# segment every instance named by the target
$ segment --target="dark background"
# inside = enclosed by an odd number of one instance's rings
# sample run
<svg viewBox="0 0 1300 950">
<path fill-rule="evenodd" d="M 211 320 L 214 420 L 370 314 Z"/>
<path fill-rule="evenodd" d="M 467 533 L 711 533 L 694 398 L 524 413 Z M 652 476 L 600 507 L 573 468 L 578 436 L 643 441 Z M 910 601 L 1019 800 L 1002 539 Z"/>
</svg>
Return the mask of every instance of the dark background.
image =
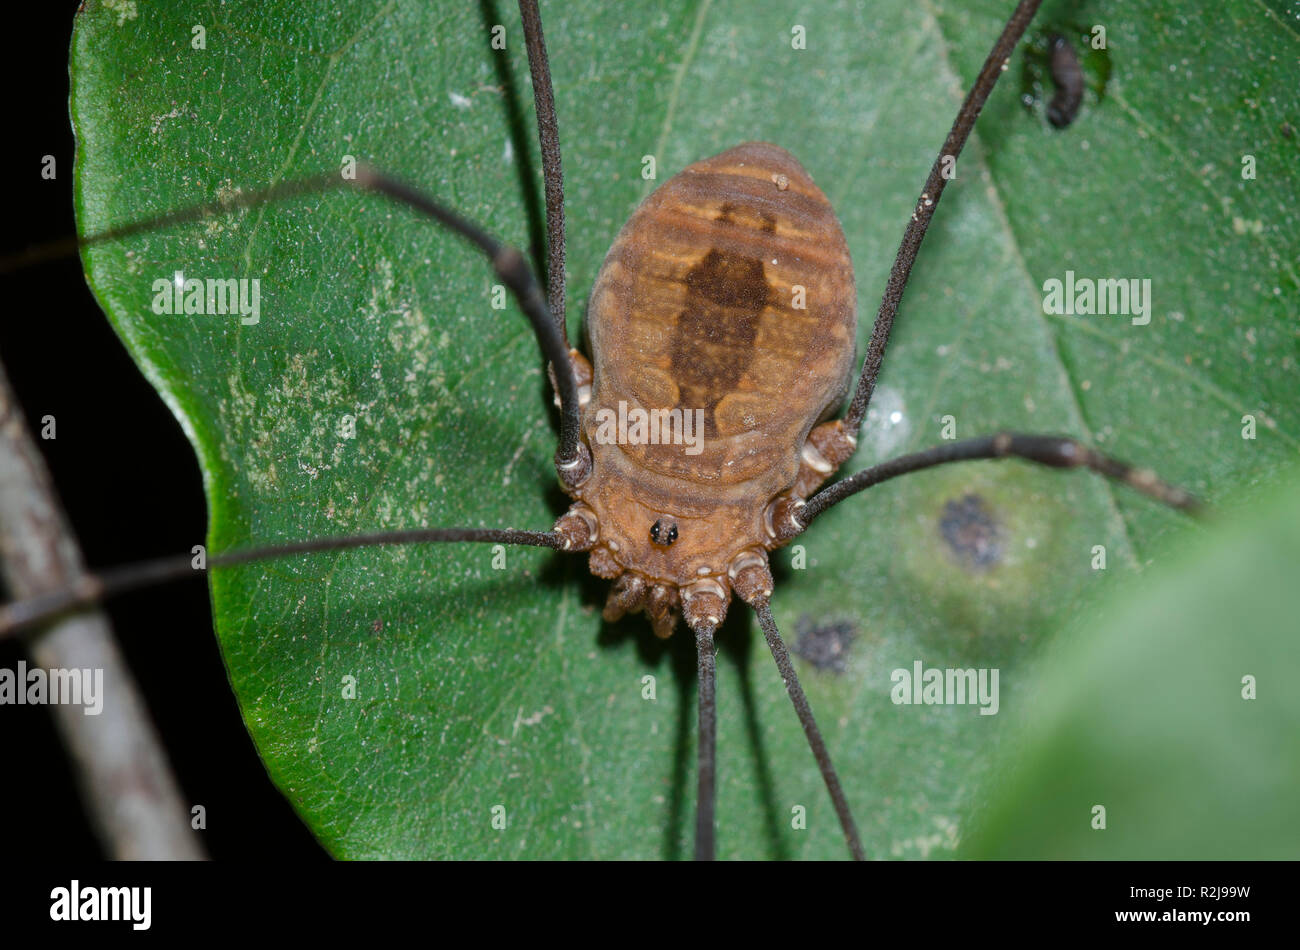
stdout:
<svg viewBox="0 0 1300 950">
<path fill-rule="evenodd" d="M 4 277 L 6 310 L 0 330 L 0 355 L 91 568 L 186 552 L 205 538 L 207 517 L 198 463 L 176 420 L 133 364 L 85 284 L 79 259 L 74 257 Z M 124 596 L 107 605 L 120 643 L 162 737 L 187 803 L 206 806 L 208 826 L 203 838 L 213 858 L 320 858 L 323 852 L 270 781 L 245 730 L 217 648 L 205 582 L 192 580 Z M 8 14 L 9 49 L 1 64 L 9 139 L 0 151 L 6 195 L 0 255 L 75 233 L 72 200 L 74 142 L 68 112 L 68 52 L 76 2 L 16 5 Z M 104 856 L 79 799 L 72 772 L 46 706 L 0 706 L 0 725 L 5 763 L 0 802 L 7 820 L 0 854 L 92 859 Z M 25 651 L 12 643 L 0 645 L 0 667 L 14 669 Z M 40 441 L 41 416 L 56 418 L 57 440 Z M 42 155 L 57 158 L 57 179 L 40 178 Z"/>
</svg>

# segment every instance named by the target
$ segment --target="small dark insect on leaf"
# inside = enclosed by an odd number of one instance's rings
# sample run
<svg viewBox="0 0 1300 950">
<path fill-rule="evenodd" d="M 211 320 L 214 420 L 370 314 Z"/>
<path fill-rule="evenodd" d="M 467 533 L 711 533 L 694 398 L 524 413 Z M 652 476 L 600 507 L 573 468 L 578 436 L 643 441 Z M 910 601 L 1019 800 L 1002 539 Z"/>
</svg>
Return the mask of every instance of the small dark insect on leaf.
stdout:
<svg viewBox="0 0 1300 950">
<path fill-rule="evenodd" d="M 1084 78 L 1080 62 L 1072 45 L 1063 35 L 1055 34 L 1050 39 L 1050 66 L 1052 78 L 1056 86 L 1056 92 L 1047 108 L 1047 116 L 1052 125 L 1058 128 L 1064 128 L 1070 125 L 1077 116 L 1082 102 Z"/>
<path fill-rule="evenodd" d="M 1092 29 L 1076 22 L 1058 21 L 1031 34 L 1025 40 L 1021 62 L 1020 99 L 1027 111 L 1034 113 L 1040 111 L 1049 124 L 1056 129 L 1067 128 L 1079 118 L 1085 94 L 1090 93 L 1097 105 L 1105 101 L 1112 69 L 1111 52 L 1104 44 L 1094 45 Z"/>
</svg>

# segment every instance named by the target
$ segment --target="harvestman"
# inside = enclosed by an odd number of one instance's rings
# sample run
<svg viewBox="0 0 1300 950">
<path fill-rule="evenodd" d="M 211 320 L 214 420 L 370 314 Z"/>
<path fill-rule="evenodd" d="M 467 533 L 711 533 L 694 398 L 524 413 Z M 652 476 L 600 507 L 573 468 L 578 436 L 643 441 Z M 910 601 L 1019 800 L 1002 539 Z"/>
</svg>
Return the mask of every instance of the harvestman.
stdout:
<svg viewBox="0 0 1300 950">
<path fill-rule="evenodd" d="M 520 303 L 548 363 L 561 414 L 555 470 L 574 503 L 550 531 L 458 528 L 392 531 L 227 552 L 207 558 L 210 569 L 299 554 L 377 545 L 465 541 L 529 545 L 589 554 L 592 573 L 614 581 L 603 615 L 608 621 L 644 609 L 658 637 L 670 636 L 680 613 L 696 638 L 699 718 L 696 858 L 713 858 L 716 738 L 714 637 L 734 593 L 754 610 L 820 769 L 854 859 L 865 857 L 847 801 L 770 609 L 773 581 L 766 554 L 798 537 L 821 513 L 852 495 L 898 476 L 954 461 L 1017 458 L 1057 468 L 1087 467 L 1177 509 L 1194 510 L 1195 498 L 1155 477 L 1064 437 L 1007 433 L 956 441 L 889 460 L 817 490 L 853 454 L 912 264 L 948 180 L 943 171 L 959 156 L 980 111 L 1042 0 L 1020 1 L 979 72 L 929 173 L 891 269 L 855 391 L 842 419 L 824 420 L 842 401 L 853 355 L 857 301 L 847 247 L 830 204 L 796 160 L 777 146 L 749 142 L 688 167 L 649 196 L 618 236 L 596 281 L 590 309 L 592 363 L 566 342 L 563 186 L 557 118 L 537 0 L 519 0 L 536 104 L 545 186 L 548 248 L 546 296 L 522 254 L 422 193 L 376 170 L 361 167 L 353 180 L 333 173 L 249 193 L 30 252 L 0 264 L 3 270 L 210 214 L 348 186 L 385 196 L 447 227 L 480 249 Z M 0 637 L 121 592 L 195 573 L 189 556 L 131 565 L 84 577 L 75 586 L 0 607 Z M 704 409 L 706 439 L 700 455 L 684 455 L 680 445 L 619 445 L 596 438 L 596 413 L 621 401 L 649 408 Z M 806 309 L 790 305 L 795 284 L 806 290 Z"/>
</svg>

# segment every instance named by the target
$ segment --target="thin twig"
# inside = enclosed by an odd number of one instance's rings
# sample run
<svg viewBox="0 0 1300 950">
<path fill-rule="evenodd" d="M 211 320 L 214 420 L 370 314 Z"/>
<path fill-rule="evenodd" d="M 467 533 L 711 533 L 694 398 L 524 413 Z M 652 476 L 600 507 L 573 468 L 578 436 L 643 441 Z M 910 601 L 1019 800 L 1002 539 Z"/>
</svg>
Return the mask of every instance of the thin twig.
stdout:
<svg viewBox="0 0 1300 950">
<path fill-rule="evenodd" d="M 51 710 L 73 763 L 83 798 L 107 855 L 114 859 L 204 859 L 206 852 L 190 825 L 180 792 L 143 701 L 115 641 L 107 618 L 100 612 L 89 612 L 59 620 L 31 639 L 29 646 L 35 665 L 46 669 L 103 670 L 103 699 L 99 715 L 86 715 L 83 705 L 53 704 Z M 47 470 L 28 432 L 3 369 L 0 365 L 0 570 L 12 596 L 25 598 L 71 582 L 83 573 L 82 555 L 53 490 Z"/>
</svg>

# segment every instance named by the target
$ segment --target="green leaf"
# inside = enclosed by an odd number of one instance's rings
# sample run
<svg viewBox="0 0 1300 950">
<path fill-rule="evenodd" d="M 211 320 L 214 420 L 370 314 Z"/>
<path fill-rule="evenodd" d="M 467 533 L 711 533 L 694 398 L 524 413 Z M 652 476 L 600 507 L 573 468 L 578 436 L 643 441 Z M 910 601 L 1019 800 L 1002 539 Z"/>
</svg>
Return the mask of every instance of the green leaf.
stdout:
<svg viewBox="0 0 1300 950">
<path fill-rule="evenodd" d="M 938 211 L 901 314 L 854 468 L 938 441 L 944 415 L 963 437 L 1005 428 L 1067 432 L 1145 464 L 1216 501 L 1272 473 L 1297 449 L 1295 156 L 1296 31 L 1279 4 L 1226 2 L 1198 11 L 1167 2 L 1050 5 L 1034 28 L 1109 25 L 1110 83 L 1063 132 L 1020 104 L 1013 63 Z M 245 719 L 273 777 L 323 843 L 339 856 L 641 857 L 689 855 L 694 804 L 692 644 L 654 642 L 643 619 L 602 625 L 603 588 L 577 559 L 514 549 L 497 571 L 489 547 L 360 551 L 220 572 L 212 580 L 217 633 Z M 540 361 L 521 315 L 490 309 L 491 270 L 464 244 L 382 201 L 340 194 L 216 217 L 87 252 L 88 279 L 133 355 L 184 424 L 201 459 L 211 510 L 210 549 L 421 524 L 547 527 L 563 508 L 550 462 L 556 436 Z M 84 232 L 337 167 L 351 154 L 403 176 L 519 246 L 537 245 L 541 199 L 530 88 L 517 13 L 511 4 L 238 2 L 150 5 L 87 1 L 74 38 L 72 111 L 79 141 L 77 202 Z M 1005 709 L 1031 686 L 1025 665 L 1060 622 L 1137 568 L 1183 519 L 1089 476 L 995 463 L 954 466 L 879 487 L 824 518 L 777 562 L 776 619 L 788 636 L 845 623 L 855 632 L 842 672 L 799 666 L 873 856 L 949 855 L 989 769 L 1004 719 L 964 706 L 894 706 L 888 696 L 895 667 L 999 667 Z M 656 155 L 660 182 L 692 161 L 749 139 L 792 148 L 837 206 L 857 268 L 863 348 L 897 242 L 936 150 L 1010 3 L 984 0 L 936 17 L 916 3 L 591 3 L 544 5 L 565 159 L 571 333 L 578 337 L 586 299 L 610 240 L 653 183 L 641 179 L 642 156 Z M 826 794 L 762 640 L 737 604 L 720 659 L 719 849 L 723 856 L 841 857 L 846 853 Z M 1153 318 L 1044 316 L 1041 286 L 1064 273 L 1152 279 Z M 152 313 L 152 282 L 179 270 L 192 277 L 261 279 L 261 321 Z M 1240 180 L 1242 154 L 1257 157 L 1258 178 Z M 1090 569 L 1094 545 L 1108 548 L 1108 571 Z M 505 25 L 506 51 L 490 50 L 492 25 Z M 1240 437 L 1245 414 L 1257 418 L 1258 439 Z M 506 806 L 507 829 L 492 829 L 492 806 Z M 795 805 L 807 808 L 807 830 L 791 828 Z M 806 28 L 807 49 L 792 49 L 793 26 Z M 644 676 L 656 677 L 656 701 L 642 699 Z M 344 415 L 356 418 L 356 438 L 339 435 Z"/>
<path fill-rule="evenodd" d="M 1295 738 L 1300 731 L 1300 700 L 1292 686 L 1300 675 L 1300 657 L 1295 644 L 1295 618 L 1300 612 L 1300 480 L 1293 479 L 1280 490 L 1177 552 L 1098 615 L 1089 614 L 1071 625 L 1037 672 L 1036 694 L 1016 718 L 1017 736 L 1000 760 L 994 798 L 963 849 L 966 856 L 981 858 L 1037 858 L 1278 860 L 1296 858 L 1300 826 L 1294 800 L 1300 774 Z M 1093 827 L 1104 813 L 1104 828 Z"/>
</svg>

